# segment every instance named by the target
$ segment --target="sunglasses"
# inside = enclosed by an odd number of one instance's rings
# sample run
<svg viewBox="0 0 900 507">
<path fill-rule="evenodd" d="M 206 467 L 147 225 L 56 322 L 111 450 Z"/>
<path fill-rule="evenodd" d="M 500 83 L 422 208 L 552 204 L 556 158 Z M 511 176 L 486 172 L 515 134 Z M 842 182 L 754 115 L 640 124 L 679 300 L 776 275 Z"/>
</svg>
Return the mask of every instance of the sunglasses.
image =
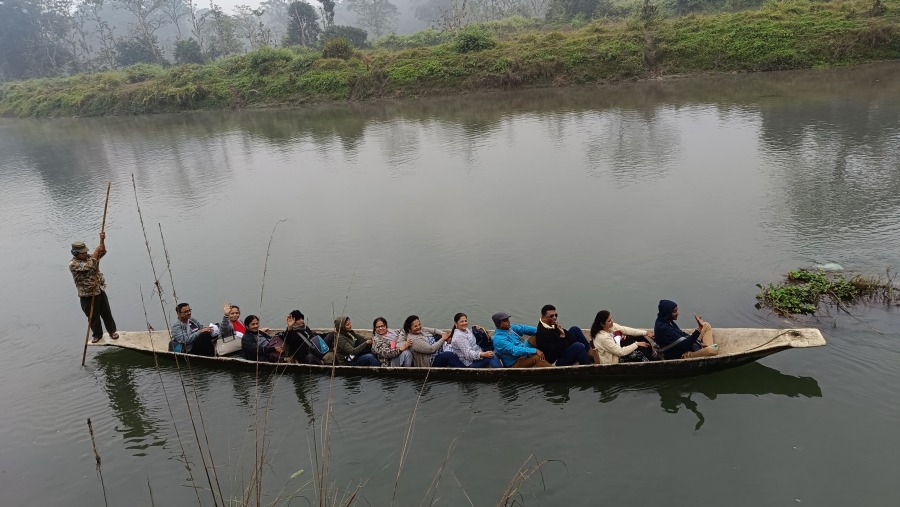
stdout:
<svg viewBox="0 0 900 507">
<path fill-rule="evenodd" d="M 552 314 L 548 315 L 548 318 L 558 318 L 558 314 L 554 313 L 556 314 Z"/>
</svg>

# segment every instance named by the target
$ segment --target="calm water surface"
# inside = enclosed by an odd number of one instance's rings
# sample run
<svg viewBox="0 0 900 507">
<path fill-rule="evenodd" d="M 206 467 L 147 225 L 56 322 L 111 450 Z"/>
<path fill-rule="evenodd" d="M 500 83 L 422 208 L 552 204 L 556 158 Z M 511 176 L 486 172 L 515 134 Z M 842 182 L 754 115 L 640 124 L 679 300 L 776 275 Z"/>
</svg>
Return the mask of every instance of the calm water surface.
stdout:
<svg viewBox="0 0 900 507">
<path fill-rule="evenodd" d="M 150 505 L 183 505 L 199 503 L 190 478 L 208 489 L 177 369 L 127 351 L 91 349 L 84 369 L 79 364 L 85 325 L 67 267 L 69 243 L 78 238 L 96 246 L 106 182 L 113 184 L 107 227 L 109 254 L 102 263 L 120 329 L 144 329 L 144 307 L 154 328 L 166 328 L 135 203 L 140 206 L 170 320 L 176 293 L 204 323 L 220 319 L 221 303 L 229 299 L 274 328 L 289 310 L 300 307 L 316 327 L 344 310 L 361 329 L 381 314 L 396 328 L 413 312 L 429 326 L 447 327 L 458 310 L 484 325 L 493 311 L 509 311 L 516 322 L 534 324 L 543 303 L 556 304 L 564 324 L 588 326 L 597 310 L 610 309 L 621 324 L 651 327 L 659 298 L 675 299 L 686 315 L 696 311 L 718 327 L 816 326 L 830 342 L 826 348 L 785 352 L 748 366 L 703 377 L 671 380 L 475 384 L 431 382 L 423 388 L 409 451 L 396 491 L 396 505 L 477 505 L 493 505 L 528 458 L 552 461 L 520 491 L 524 505 L 767 505 L 898 505 L 900 344 L 897 309 L 876 305 L 789 321 L 754 308 L 755 284 L 777 281 L 787 269 L 834 261 L 854 272 L 878 274 L 900 265 L 900 67 L 894 63 L 844 69 L 498 94 L 401 103 L 355 104 L 295 110 L 206 113 L 147 117 L 0 122 L 1 303 L 9 324 L 1 336 L 0 488 L 4 505 L 97 506 L 103 499 L 85 419 L 92 418 L 110 505 Z M 347 489 L 362 481 L 364 505 L 386 505 L 393 494 L 401 450 L 420 382 L 284 377 L 258 388 L 252 373 L 195 368 L 186 391 L 196 423 L 205 425 L 222 492 L 236 498 L 251 480 L 258 429 L 269 446 L 262 493 L 269 502 L 296 493 L 316 502 L 311 483 L 329 392 L 332 396 L 330 480 Z M 265 432 L 257 402 L 270 400 Z M 160 229 L 171 260 L 167 270 Z"/>
</svg>

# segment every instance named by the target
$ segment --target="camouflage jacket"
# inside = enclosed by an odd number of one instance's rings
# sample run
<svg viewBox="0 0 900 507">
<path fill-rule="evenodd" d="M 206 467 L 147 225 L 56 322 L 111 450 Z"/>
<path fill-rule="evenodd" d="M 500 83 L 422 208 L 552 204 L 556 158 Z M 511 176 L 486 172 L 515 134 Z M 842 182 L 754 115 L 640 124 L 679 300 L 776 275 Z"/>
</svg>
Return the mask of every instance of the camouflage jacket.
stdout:
<svg viewBox="0 0 900 507">
<path fill-rule="evenodd" d="M 106 284 L 105 279 L 102 273 L 99 274 L 99 285 L 95 287 L 98 265 L 98 261 L 93 258 L 83 261 L 73 258 L 70 262 L 69 269 L 72 274 L 77 290 L 79 297 L 89 297 L 99 295 L 101 291 L 106 290 Z"/>
</svg>

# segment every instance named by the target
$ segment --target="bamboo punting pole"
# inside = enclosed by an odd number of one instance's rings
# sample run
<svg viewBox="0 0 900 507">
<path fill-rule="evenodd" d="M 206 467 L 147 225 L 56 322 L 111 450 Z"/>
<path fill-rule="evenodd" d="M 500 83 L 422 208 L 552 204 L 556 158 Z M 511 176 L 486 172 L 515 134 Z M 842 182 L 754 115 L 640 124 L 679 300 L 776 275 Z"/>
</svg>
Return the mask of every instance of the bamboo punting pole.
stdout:
<svg viewBox="0 0 900 507">
<path fill-rule="evenodd" d="M 81 365 L 85 365 L 87 347 L 90 338 L 91 326 L 93 315 L 95 299 L 96 295 L 92 295 L 91 304 L 88 319 L 88 323 L 85 340 Z M 111 188 L 111 182 L 109 182 L 107 189 L 102 223 L 101 228 L 101 233 L 100 248 L 105 247 L 104 242 L 105 226 Z M 95 292 L 100 282 L 100 255 L 97 259 L 96 268 L 96 273 L 93 292 Z"/>
</svg>

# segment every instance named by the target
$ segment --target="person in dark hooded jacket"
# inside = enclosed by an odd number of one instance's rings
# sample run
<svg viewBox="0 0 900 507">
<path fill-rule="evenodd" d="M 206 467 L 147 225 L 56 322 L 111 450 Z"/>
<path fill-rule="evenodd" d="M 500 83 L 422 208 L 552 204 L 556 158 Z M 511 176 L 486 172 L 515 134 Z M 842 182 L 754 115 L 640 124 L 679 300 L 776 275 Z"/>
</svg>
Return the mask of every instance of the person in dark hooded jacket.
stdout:
<svg viewBox="0 0 900 507">
<path fill-rule="evenodd" d="M 675 322 L 679 314 L 677 304 L 669 300 L 660 300 L 658 307 L 658 313 L 654 328 L 654 339 L 666 359 L 675 359 L 713 356 L 718 354 L 718 349 L 714 341 L 714 333 L 711 325 L 703 320 L 700 316 L 695 315 L 698 326 L 691 334 L 684 332 Z"/>
<path fill-rule="evenodd" d="M 298 310 L 294 310 L 286 317 L 287 329 L 284 335 L 285 349 L 285 353 L 294 362 L 304 364 L 311 364 L 322 365 L 323 363 L 317 343 L 318 335 L 311 330 L 306 324 L 304 314 Z"/>
</svg>

